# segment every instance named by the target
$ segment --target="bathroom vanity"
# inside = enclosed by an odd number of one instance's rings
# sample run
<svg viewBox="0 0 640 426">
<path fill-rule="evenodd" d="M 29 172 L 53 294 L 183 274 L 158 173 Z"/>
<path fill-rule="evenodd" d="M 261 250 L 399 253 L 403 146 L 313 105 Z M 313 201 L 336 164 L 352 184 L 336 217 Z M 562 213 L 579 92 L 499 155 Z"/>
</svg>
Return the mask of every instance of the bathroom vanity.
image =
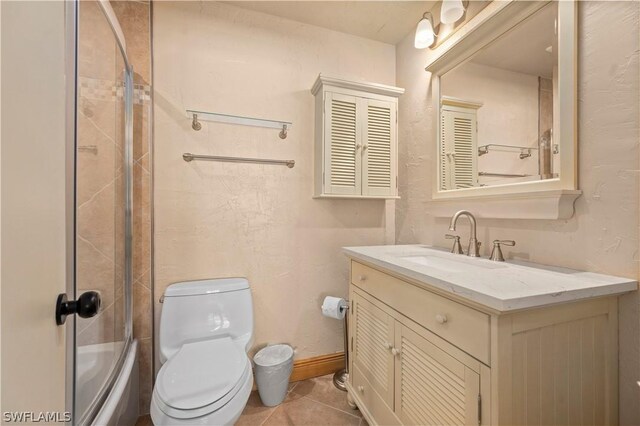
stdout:
<svg viewBox="0 0 640 426">
<path fill-rule="evenodd" d="M 453 254 L 423 245 L 344 248 L 346 255 L 351 259 L 350 292 L 349 368 L 348 397 L 361 411 L 370 424 L 470 425 L 561 424 L 618 424 L 618 295 L 637 290 L 637 282 L 629 279 L 525 263 L 499 262 Z"/>
</svg>

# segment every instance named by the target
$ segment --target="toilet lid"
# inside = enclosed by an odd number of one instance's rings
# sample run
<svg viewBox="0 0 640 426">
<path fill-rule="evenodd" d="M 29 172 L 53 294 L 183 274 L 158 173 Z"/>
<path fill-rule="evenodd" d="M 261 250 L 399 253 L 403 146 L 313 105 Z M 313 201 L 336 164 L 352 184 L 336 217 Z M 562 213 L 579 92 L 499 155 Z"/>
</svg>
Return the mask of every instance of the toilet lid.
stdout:
<svg viewBox="0 0 640 426">
<path fill-rule="evenodd" d="M 164 364 L 159 373 L 157 387 L 158 395 L 168 406 L 181 410 L 191 410 L 203 407 L 211 404 L 227 395 L 239 382 L 247 365 L 247 355 L 237 347 L 229 337 L 216 339 L 184 344 L 177 354 Z"/>
</svg>

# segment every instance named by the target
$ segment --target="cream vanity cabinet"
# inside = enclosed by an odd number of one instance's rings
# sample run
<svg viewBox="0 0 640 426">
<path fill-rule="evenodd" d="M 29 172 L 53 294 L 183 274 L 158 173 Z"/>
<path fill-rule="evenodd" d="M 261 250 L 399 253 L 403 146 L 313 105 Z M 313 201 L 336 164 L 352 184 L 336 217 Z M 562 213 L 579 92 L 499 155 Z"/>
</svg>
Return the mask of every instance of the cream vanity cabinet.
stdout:
<svg viewBox="0 0 640 426">
<path fill-rule="evenodd" d="M 312 89 L 315 99 L 315 198 L 397 198 L 397 116 L 398 98 L 405 89 L 373 83 L 354 82 L 325 76 L 320 74 Z"/>
<path fill-rule="evenodd" d="M 352 259 L 350 294 L 350 374 L 348 386 L 349 399 L 356 404 L 371 424 L 435 425 L 616 424 L 618 420 L 617 405 L 617 297 L 607 297 L 510 313 L 501 313 L 474 303 L 465 303 L 439 290 Z"/>
</svg>

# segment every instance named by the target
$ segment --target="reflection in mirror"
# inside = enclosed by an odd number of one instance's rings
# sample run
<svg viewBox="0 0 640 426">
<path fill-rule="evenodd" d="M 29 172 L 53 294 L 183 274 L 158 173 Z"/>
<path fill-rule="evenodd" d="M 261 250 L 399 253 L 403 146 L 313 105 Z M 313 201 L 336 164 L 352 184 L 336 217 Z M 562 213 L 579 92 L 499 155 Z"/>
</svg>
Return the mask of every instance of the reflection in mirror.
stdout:
<svg viewBox="0 0 640 426">
<path fill-rule="evenodd" d="M 552 2 L 477 53 L 465 62 L 441 76 L 439 164 L 440 190 L 446 190 L 499 185 L 559 177 L 560 157 L 558 140 L 554 140 L 554 119 L 557 115 L 558 48 L 557 37 L 557 2 Z"/>
</svg>

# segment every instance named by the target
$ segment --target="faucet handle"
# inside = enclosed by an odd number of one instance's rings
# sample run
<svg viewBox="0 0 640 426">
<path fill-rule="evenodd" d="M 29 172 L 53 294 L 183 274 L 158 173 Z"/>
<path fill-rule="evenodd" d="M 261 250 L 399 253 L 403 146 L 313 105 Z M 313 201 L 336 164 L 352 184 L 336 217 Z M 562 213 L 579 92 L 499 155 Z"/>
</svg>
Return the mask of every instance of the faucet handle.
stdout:
<svg viewBox="0 0 640 426">
<path fill-rule="evenodd" d="M 502 262 L 505 260 L 501 249 L 501 245 L 511 246 L 515 246 L 515 241 L 511 240 L 493 240 L 493 248 L 491 253 L 490 260 L 495 261 Z"/>
<path fill-rule="evenodd" d="M 458 254 L 464 254 L 460 242 L 460 237 L 457 235 L 449 234 L 445 234 L 445 238 L 448 239 L 453 239 L 454 243 L 452 249 L 451 248 L 451 253 Z"/>
</svg>

